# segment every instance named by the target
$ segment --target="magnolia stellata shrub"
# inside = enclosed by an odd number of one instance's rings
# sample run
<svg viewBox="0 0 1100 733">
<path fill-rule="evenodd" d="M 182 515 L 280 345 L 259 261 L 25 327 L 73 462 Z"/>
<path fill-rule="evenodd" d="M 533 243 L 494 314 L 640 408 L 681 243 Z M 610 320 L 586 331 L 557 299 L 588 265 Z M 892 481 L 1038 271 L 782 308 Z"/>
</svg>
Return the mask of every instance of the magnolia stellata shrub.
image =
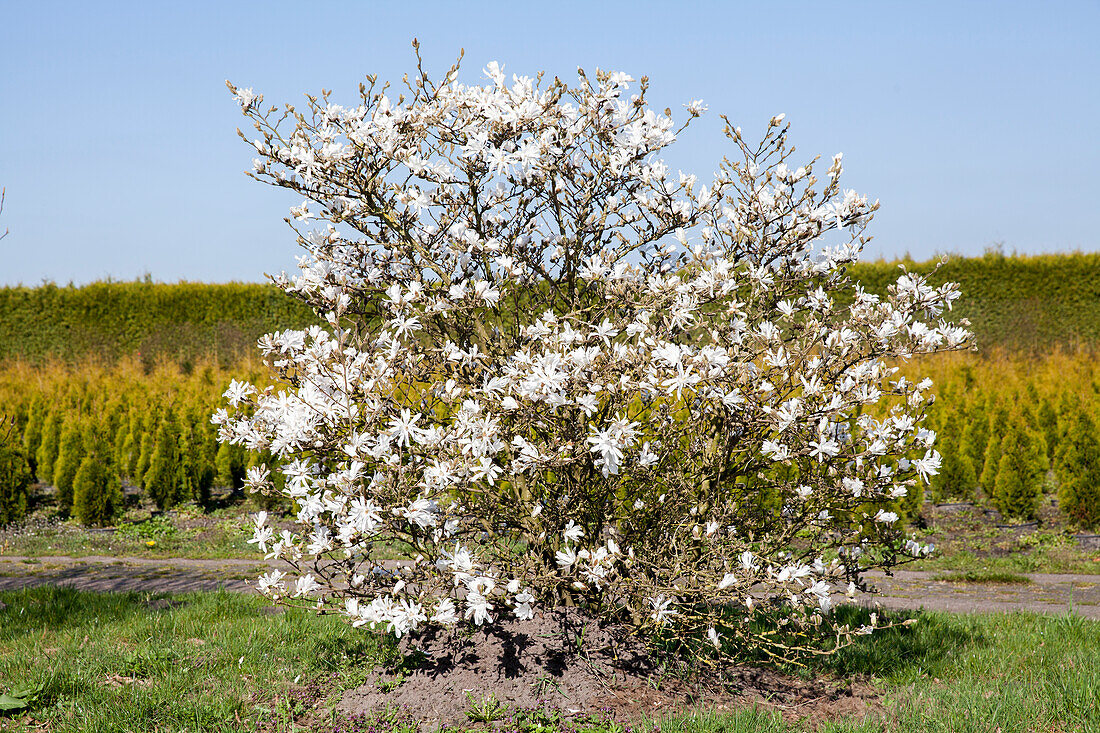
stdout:
<svg viewBox="0 0 1100 733">
<path fill-rule="evenodd" d="M 273 469 L 285 476 L 284 492 L 296 509 L 297 529 L 275 531 L 260 512 L 252 543 L 296 570 L 264 574 L 257 587 L 275 600 L 342 612 L 355 626 L 381 627 L 399 636 L 435 625 L 531 618 L 535 608 L 566 605 L 643 632 L 654 627 L 724 649 L 751 636 L 753 609 L 776 609 L 790 628 L 827 627 L 832 594 L 864 589 L 863 574 L 928 552 L 902 533 L 893 506 L 940 465 L 932 431 L 922 428 L 931 382 L 899 379 L 886 360 L 960 347 L 969 333 L 942 320 L 958 290 L 903 271 L 885 298 L 862 291 L 845 272 L 861 251 L 875 203 L 840 186 L 840 155 L 820 175 L 812 161 L 796 166 L 781 115 L 755 146 L 726 124 L 734 153 L 711 182 L 672 170 L 659 156 L 684 128 L 647 106 L 645 77 L 633 95 L 627 74 L 580 71 L 578 84 L 506 75 L 491 62 L 484 87 L 457 82 L 457 64 L 437 83 L 420 70 L 398 97 L 369 77 L 353 107 L 331 103 L 327 91 L 300 109 L 267 107 L 253 90 L 229 87 L 257 132 L 253 177 L 303 197 L 288 220 L 305 250 L 298 273 L 273 280 L 324 318 L 313 328 L 272 333 L 259 342 L 277 378 L 269 388 L 233 381 L 216 416 L 220 440 L 272 453 L 279 467 L 253 466 L 246 477 L 252 490 L 269 490 Z M 396 566 L 373 559 L 396 547 L 410 547 L 410 561 Z M 694 101 L 686 106 L 689 121 L 706 109 Z"/>
</svg>

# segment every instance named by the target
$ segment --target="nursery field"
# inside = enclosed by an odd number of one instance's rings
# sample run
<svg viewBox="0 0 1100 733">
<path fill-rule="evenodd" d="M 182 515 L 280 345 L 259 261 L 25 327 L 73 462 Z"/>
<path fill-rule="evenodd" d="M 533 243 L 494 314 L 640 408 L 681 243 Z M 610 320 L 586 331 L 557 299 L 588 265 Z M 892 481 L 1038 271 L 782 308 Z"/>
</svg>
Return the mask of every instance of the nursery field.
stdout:
<svg viewBox="0 0 1100 733">
<path fill-rule="evenodd" d="M 206 513 L 246 499 L 251 508 L 279 509 L 280 498 L 240 493 L 246 469 L 272 458 L 237 446 L 219 445 L 209 416 L 224 403 L 221 394 L 232 377 L 263 381 L 263 365 L 256 359 L 227 366 L 201 361 L 187 369 L 166 360 L 148 369 L 134 357 L 107 364 L 33 366 L 23 361 L 0 369 L 0 402 L 13 421 L 0 454 L 8 469 L 0 480 L 0 526 L 33 519 L 70 518 L 84 526 L 112 526 L 121 519 L 142 516 L 140 510 L 165 511 L 186 503 Z M 1004 524 L 1040 521 L 1080 535 L 1093 532 L 1100 521 L 1100 435 L 1095 419 L 1100 398 L 1100 368 L 1090 349 L 1019 358 L 1006 353 L 945 355 L 901 365 L 909 377 L 932 376 L 940 395 L 928 418 L 945 462 L 928 487 L 917 487 L 900 503 L 899 512 L 918 527 L 922 503 L 970 503 L 996 512 Z"/>
<path fill-rule="evenodd" d="M 303 326 L 313 319 L 307 308 L 270 285 L 158 284 L 147 282 L 101 282 L 83 287 L 0 288 L 0 414 L 14 420 L 0 443 L 0 526 L 24 520 L 36 483 L 51 488 L 55 513 L 87 525 L 112 525 L 137 501 L 150 500 L 160 511 L 188 501 L 210 510 L 213 488 L 239 489 L 246 469 L 270 457 L 218 444 L 208 416 L 223 403 L 220 395 L 233 377 L 262 382 L 266 371 L 256 354 L 254 340 L 265 332 Z M 899 512 L 915 519 L 922 501 L 974 501 L 1010 520 L 1035 521 L 1044 503 L 1053 500 L 1070 526 L 1090 532 L 1100 520 L 1100 447 L 1095 420 L 1100 383 L 1094 353 L 1100 342 L 1100 255 L 1079 254 L 1018 257 L 992 251 L 982 257 L 923 262 L 872 262 L 855 265 L 853 274 L 873 292 L 884 292 L 902 264 L 916 272 L 932 272 L 931 281 L 959 280 L 964 294 L 953 315 L 971 319 L 980 352 L 927 359 L 902 366 L 906 376 L 933 376 L 940 399 L 929 416 L 945 460 L 942 472 L 924 493 L 912 491 Z"/>
<path fill-rule="evenodd" d="M 247 496 L 241 491 L 245 470 L 271 457 L 218 443 L 208 416 L 223 403 L 222 392 L 233 377 L 263 383 L 267 369 L 255 355 L 240 352 L 241 341 L 217 341 L 213 336 L 231 327 L 250 342 L 263 331 L 302 325 L 309 317 L 277 290 L 257 285 L 160 285 L 149 283 L 102 283 L 82 288 L 10 288 L 0 291 L 0 330 L 31 329 L 33 340 L 0 339 L 9 350 L 22 343 L 23 352 L 0 357 L 0 410 L 13 421 L 0 444 L 0 528 L 0 551 L 10 554 L 247 556 L 247 514 L 259 508 L 286 511 L 275 497 Z M 919 565 L 947 570 L 976 564 L 986 570 L 1095 572 L 1094 551 L 1077 547 L 1100 523 L 1100 439 L 1095 422 L 1100 386 L 1091 309 L 1100 298 L 1066 283 L 1100 283 L 1100 278 L 1069 277 L 1100 267 L 1100 257 L 1083 255 L 1019 258 L 992 253 L 982 258 L 950 260 L 934 277 L 960 279 L 968 291 L 957 312 L 973 319 L 979 343 L 988 345 L 975 353 L 950 354 L 900 365 L 908 377 L 932 376 L 939 398 L 928 418 L 945 462 L 930 485 L 911 492 L 898 508 L 915 532 L 942 549 Z M 1005 334 L 1027 335 L 1019 320 L 1023 312 L 1066 316 L 1054 344 L 1036 341 L 1014 350 Z M 956 531 L 928 523 L 928 503 L 969 505 L 980 518 Z M 865 263 L 856 275 L 880 291 L 898 263 Z M 106 351 L 85 350 L 80 338 L 66 338 L 74 332 L 94 334 Z M 158 332 L 183 350 L 172 353 L 152 347 Z M 33 317 L 47 324 L 68 323 L 59 331 L 34 327 Z M 934 263 L 907 263 L 912 269 L 928 271 Z M 177 327 L 192 329 L 193 340 L 182 339 Z"/>
</svg>

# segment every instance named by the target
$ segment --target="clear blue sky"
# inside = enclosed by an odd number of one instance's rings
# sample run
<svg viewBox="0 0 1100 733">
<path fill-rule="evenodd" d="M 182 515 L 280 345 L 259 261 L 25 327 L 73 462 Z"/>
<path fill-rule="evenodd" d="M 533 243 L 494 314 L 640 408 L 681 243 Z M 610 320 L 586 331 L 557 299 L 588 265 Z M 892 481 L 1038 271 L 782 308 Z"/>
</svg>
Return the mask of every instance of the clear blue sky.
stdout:
<svg viewBox="0 0 1100 733">
<path fill-rule="evenodd" d="M 0 244 L 0 284 L 130 279 L 147 272 L 159 280 L 260 280 L 263 273 L 291 267 L 297 250 L 282 218 L 295 199 L 244 177 L 252 155 L 233 130 L 244 121 L 222 83 L 227 79 L 265 94 L 266 102 L 301 101 L 303 92 L 332 88 L 335 101 L 353 102 L 358 81 L 368 72 L 396 81 L 415 61 L 408 43 L 416 35 L 430 68 L 442 73 L 461 47 L 466 48 L 465 81 L 480 81 L 483 64 L 496 58 L 517 74 L 544 70 L 571 80 L 576 67 L 616 69 L 651 78 L 652 101 L 664 108 L 702 97 L 711 113 L 675 145 L 671 164 L 708 175 L 726 148 L 717 114 L 724 113 L 748 132 L 762 130 L 773 113 L 787 113 L 796 143 L 805 155 L 845 152 L 846 184 L 882 201 L 869 256 L 977 254 L 996 241 L 1022 252 L 1100 249 L 1096 215 L 1100 181 L 1100 2 L 747 3 L 619 2 L 186 2 L 33 2 L 6 3 L 0 21 L 0 185 L 8 189 L 0 227 L 12 230 Z"/>
</svg>

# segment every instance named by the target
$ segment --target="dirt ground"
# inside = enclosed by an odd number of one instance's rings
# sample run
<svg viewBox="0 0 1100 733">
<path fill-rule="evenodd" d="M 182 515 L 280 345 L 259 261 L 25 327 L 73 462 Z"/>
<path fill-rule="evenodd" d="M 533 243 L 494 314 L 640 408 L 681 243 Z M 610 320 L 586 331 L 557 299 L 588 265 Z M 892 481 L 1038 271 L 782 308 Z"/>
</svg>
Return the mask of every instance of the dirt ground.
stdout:
<svg viewBox="0 0 1100 733">
<path fill-rule="evenodd" d="M 979 566 L 995 567 L 1015 572 L 1096 573 L 1100 568 L 1100 535 L 1073 526 L 1057 507 L 1056 500 L 1050 499 L 1040 505 L 1038 520 L 1021 524 L 1009 522 L 996 511 L 985 506 L 989 502 L 937 504 L 925 502 L 914 528 L 920 540 L 933 542 L 937 550 L 931 564 L 933 568 L 943 566 L 945 561 L 956 567 L 968 560 Z"/>
<path fill-rule="evenodd" d="M 344 694 L 337 711 L 348 714 L 362 713 L 388 705 L 404 708 L 416 719 L 440 725 L 467 723 L 466 710 L 490 697 L 512 709 L 541 709 L 559 711 L 565 715 L 604 714 L 619 719 L 634 719 L 643 714 L 652 716 L 702 703 L 714 711 L 756 706 L 781 712 L 785 717 L 816 722 L 846 715 L 865 716 L 874 710 L 879 695 L 869 684 L 832 679 L 805 680 L 766 669 L 739 667 L 723 670 L 720 676 L 696 676 L 691 684 L 665 673 L 652 656 L 623 644 L 605 630 L 563 612 L 546 612 L 526 621 L 515 621 L 492 629 L 417 638 L 420 663 L 398 676 L 384 675 Z"/>
</svg>

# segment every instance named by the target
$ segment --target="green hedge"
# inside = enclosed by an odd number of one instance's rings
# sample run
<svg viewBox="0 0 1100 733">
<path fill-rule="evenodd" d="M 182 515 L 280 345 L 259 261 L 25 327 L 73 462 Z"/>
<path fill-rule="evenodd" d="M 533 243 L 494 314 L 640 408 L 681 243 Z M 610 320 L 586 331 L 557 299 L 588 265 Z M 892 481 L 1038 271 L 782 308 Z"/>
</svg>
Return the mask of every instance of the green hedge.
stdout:
<svg viewBox="0 0 1100 733">
<path fill-rule="evenodd" d="M 121 356 L 138 354 L 151 360 L 164 356 L 181 362 L 211 356 L 227 362 L 255 353 L 255 341 L 260 335 L 275 330 L 302 327 L 317 320 L 309 309 L 271 285 L 235 283 L 225 284 L 180 283 L 164 284 L 140 282 L 99 282 L 81 287 L 48 284 L 38 287 L 0 287 L 0 361 L 19 359 L 35 362 L 51 360 L 78 361 L 90 358 L 111 362 Z"/>
<path fill-rule="evenodd" d="M 1070 254 L 1027 256 L 1007 256 L 999 252 L 989 252 L 985 256 L 972 258 L 952 257 L 930 278 L 935 285 L 950 281 L 960 282 L 962 293 L 952 316 L 969 318 L 980 349 L 995 347 L 1036 352 L 1047 351 L 1056 346 L 1075 347 L 1100 343 L 1100 254 Z M 930 273 L 939 260 L 917 262 L 908 261 L 858 263 L 851 272 L 869 291 L 883 293 L 899 274 L 898 265 L 903 263 L 912 271 Z"/>
<path fill-rule="evenodd" d="M 255 339 L 269 331 L 303 327 L 317 320 L 309 309 L 269 284 L 227 284 L 127 282 L 100 282 L 81 287 L 52 285 L 0 288 L 0 362 L 19 358 L 33 362 L 50 360 L 79 361 L 90 357 L 110 361 L 124 355 L 140 354 L 143 359 L 166 357 L 180 362 L 213 356 L 226 363 L 254 353 Z M 1055 346 L 1076 346 L 1100 343 L 1100 254 L 1010 256 L 995 252 L 976 258 L 953 257 L 932 276 L 932 282 L 958 281 L 964 294 L 957 305 L 954 316 L 970 318 L 980 346 L 1044 352 Z M 881 293 L 897 278 L 899 263 L 924 274 L 932 271 L 938 261 L 868 262 L 855 265 L 851 273 L 871 291 Z"/>
</svg>

